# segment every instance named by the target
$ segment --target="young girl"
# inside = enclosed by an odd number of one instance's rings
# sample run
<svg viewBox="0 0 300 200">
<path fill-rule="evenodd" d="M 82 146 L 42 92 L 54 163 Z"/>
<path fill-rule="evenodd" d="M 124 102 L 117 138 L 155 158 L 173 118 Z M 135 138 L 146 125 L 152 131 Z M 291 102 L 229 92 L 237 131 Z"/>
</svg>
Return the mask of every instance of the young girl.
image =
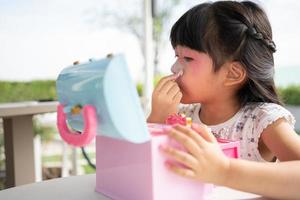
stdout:
<svg viewBox="0 0 300 200">
<path fill-rule="evenodd" d="M 244 159 L 263 162 L 279 160 L 284 161 L 300 159 L 300 140 L 293 128 L 295 121 L 290 112 L 283 108 L 275 90 L 274 81 L 274 64 L 273 57 L 276 47 L 272 39 L 271 26 L 265 13 L 257 4 L 250 2 L 219 1 L 212 3 L 204 3 L 196 6 L 188 11 L 176 22 L 172 28 L 170 37 L 177 59 L 172 69 L 173 75 L 163 78 L 158 84 L 153 93 L 152 102 L 152 109 L 147 122 L 164 123 L 168 116 L 178 112 L 177 108 L 179 103 L 188 104 L 178 113 L 183 113 L 192 118 L 194 123 L 207 125 L 215 136 L 226 139 L 240 141 L 240 157 Z"/>
</svg>

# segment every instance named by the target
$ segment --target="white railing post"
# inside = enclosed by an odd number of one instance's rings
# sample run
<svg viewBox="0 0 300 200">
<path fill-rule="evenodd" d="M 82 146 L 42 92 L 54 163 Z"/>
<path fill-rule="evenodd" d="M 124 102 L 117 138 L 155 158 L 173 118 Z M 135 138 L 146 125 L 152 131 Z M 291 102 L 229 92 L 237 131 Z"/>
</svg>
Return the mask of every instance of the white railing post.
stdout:
<svg viewBox="0 0 300 200">
<path fill-rule="evenodd" d="M 145 73 L 143 93 L 143 99 L 144 103 L 143 106 L 145 114 L 148 115 L 150 111 L 152 91 L 153 91 L 153 79 L 154 71 L 153 64 L 154 66 L 153 57 L 153 30 L 152 9 L 152 1 L 150 0 L 144 0 L 144 44 L 145 50 L 144 48 L 145 62 Z"/>
</svg>

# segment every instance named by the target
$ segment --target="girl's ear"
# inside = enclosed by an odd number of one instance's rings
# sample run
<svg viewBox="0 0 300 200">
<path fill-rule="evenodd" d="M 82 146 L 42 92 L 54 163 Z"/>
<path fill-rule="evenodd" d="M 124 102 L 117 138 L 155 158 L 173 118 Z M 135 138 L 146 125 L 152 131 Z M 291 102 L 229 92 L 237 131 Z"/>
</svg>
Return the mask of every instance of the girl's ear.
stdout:
<svg viewBox="0 0 300 200">
<path fill-rule="evenodd" d="M 246 71 L 244 67 L 238 62 L 232 62 L 228 64 L 227 73 L 226 78 L 224 84 L 226 86 L 238 86 L 242 84 L 246 79 Z"/>
</svg>

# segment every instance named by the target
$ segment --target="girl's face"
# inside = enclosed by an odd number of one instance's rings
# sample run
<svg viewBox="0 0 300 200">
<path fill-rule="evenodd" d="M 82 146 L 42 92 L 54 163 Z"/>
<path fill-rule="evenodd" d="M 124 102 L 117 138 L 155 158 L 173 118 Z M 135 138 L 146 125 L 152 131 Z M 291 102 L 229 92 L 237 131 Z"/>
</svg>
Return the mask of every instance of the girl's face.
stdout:
<svg viewBox="0 0 300 200">
<path fill-rule="evenodd" d="M 183 75 L 179 77 L 176 81 L 180 88 L 183 95 L 181 103 L 204 103 L 213 101 L 218 95 L 222 95 L 221 91 L 222 81 L 222 73 L 219 72 L 223 70 L 221 70 L 214 72 L 212 60 L 208 54 L 199 52 L 183 46 L 178 45 L 175 49 L 176 61 L 174 65 L 183 69 Z M 174 74 L 174 66 L 172 70 Z"/>
</svg>

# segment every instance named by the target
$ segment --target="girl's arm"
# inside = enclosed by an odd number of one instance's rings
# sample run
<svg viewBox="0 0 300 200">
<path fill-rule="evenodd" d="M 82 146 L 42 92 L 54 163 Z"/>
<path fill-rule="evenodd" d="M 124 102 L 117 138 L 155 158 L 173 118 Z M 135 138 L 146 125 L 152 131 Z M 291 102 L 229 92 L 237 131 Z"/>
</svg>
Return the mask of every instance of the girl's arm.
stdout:
<svg viewBox="0 0 300 200">
<path fill-rule="evenodd" d="M 192 129 L 179 125 L 169 130 L 169 136 L 184 146 L 187 151 L 183 151 L 167 146 L 161 147 L 162 151 L 169 157 L 172 158 L 172 161 L 168 160 L 166 164 L 169 169 L 179 175 L 205 182 L 208 182 L 229 187 L 240 190 L 274 198 L 289 198 L 300 199 L 300 193 L 299 189 L 300 185 L 300 161 L 292 161 L 280 163 L 261 163 L 250 161 L 235 159 L 230 159 L 225 156 L 215 138 L 206 127 L 193 124 Z M 185 168 L 181 167 L 173 162 L 174 160 L 186 166 Z"/>
<path fill-rule="evenodd" d="M 228 171 L 227 178 L 222 185 L 236 189 L 248 192 L 254 193 L 273 198 L 282 199 L 300 199 L 300 161 L 290 161 L 278 163 L 262 163 L 244 160 L 240 160 L 230 159 L 230 167 Z"/>
<path fill-rule="evenodd" d="M 281 118 L 276 121 L 272 124 L 270 125 L 262 132 L 261 137 L 262 141 L 273 154 L 274 155 L 281 161 L 298 160 L 300 160 L 300 138 L 295 132 L 293 129 L 287 122 L 284 118 Z"/>
</svg>

